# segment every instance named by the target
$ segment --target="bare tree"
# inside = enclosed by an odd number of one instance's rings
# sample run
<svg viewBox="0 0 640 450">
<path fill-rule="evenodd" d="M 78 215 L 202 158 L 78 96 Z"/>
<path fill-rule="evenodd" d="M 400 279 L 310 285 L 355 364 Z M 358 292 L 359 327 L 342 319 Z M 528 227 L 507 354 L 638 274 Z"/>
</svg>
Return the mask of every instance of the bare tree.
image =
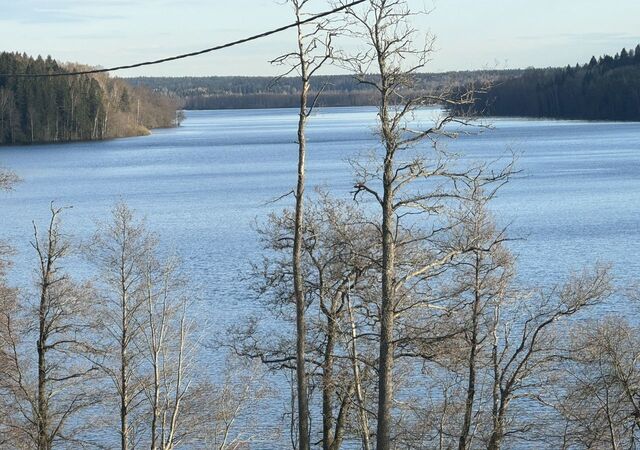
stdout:
<svg viewBox="0 0 640 450">
<path fill-rule="evenodd" d="M 478 383 L 478 372 L 486 367 L 485 346 L 488 336 L 489 310 L 490 305 L 499 303 L 506 294 L 513 277 L 512 257 L 503 245 L 507 240 L 505 230 L 498 230 L 486 206 L 496 191 L 487 194 L 474 183 L 468 202 L 468 207 L 463 210 L 459 220 L 462 225 L 460 239 L 465 240 L 460 246 L 471 249 L 457 265 L 458 270 L 456 277 L 460 291 L 457 293 L 463 303 L 464 334 L 465 348 L 469 352 L 465 359 L 465 367 L 467 371 L 464 407 L 464 416 L 459 435 L 459 450 L 466 450 L 470 448 L 473 435 L 473 420 L 476 415 L 476 394 Z"/>
<path fill-rule="evenodd" d="M 100 357 L 96 360 L 115 388 L 119 412 L 120 447 L 135 448 L 147 446 L 153 450 L 171 450 L 185 445 L 203 441 L 210 432 L 202 428 L 208 417 L 207 406 L 213 399 L 213 394 L 203 387 L 208 384 L 205 375 L 196 370 L 195 362 L 198 357 L 199 341 L 196 337 L 194 320 L 191 311 L 194 301 L 193 287 L 181 271 L 181 263 L 176 255 L 165 255 L 159 244 L 159 237 L 147 229 L 145 221 L 136 218 L 134 213 L 126 204 L 120 203 L 113 208 L 111 222 L 101 225 L 87 248 L 90 258 L 100 270 L 101 301 L 95 327 L 98 341 L 102 343 Z"/>
<path fill-rule="evenodd" d="M 515 400 L 540 398 L 540 388 L 542 384 L 535 381 L 543 379 L 544 372 L 552 368 L 560 355 L 557 339 L 553 333 L 556 325 L 561 321 L 566 325 L 567 319 L 590 307 L 602 302 L 610 293 L 610 276 L 607 267 L 598 267 L 591 272 L 587 272 L 573 277 L 562 286 L 549 292 L 541 292 L 527 297 L 516 297 L 514 302 L 496 302 L 492 306 L 494 316 L 491 331 L 491 362 L 493 375 L 492 392 L 492 424 L 487 446 L 491 450 L 498 450 L 502 447 L 505 437 L 528 429 L 515 426 L 509 429 L 510 407 Z"/>
<path fill-rule="evenodd" d="M 376 275 L 372 268 L 377 260 L 376 247 L 370 244 L 374 229 L 360 210 L 319 192 L 319 199 L 309 203 L 303 230 L 303 267 L 305 289 L 309 303 L 306 333 L 311 389 L 319 392 L 318 407 L 322 412 L 321 442 L 324 449 L 339 449 L 350 431 L 358 428 L 353 419 L 358 415 L 362 440 L 369 442 L 368 413 L 364 410 L 370 372 L 362 368 L 363 360 L 369 362 L 358 342 L 362 326 L 359 311 L 364 310 L 362 296 Z M 275 314 L 275 319 L 286 324 L 295 323 L 295 314 L 291 309 L 292 286 L 291 279 L 293 275 L 288 257 L 293 241 L 295 221 L 293 211 L 286 211 L 281 215 L 272 215 L 268 226 L 260 231 L 267 254 L 262 265 L 256 266 L 256 274 L 263 280 L 256 288 Z M 242 327 L 234 331 L 233 348 L 238 354 L 258 358 L 275 370 L 289 370 L 294 368 L 295 357 L 290 350 L 293 346 L 285 334 L 275 334 L 269 325 L 254 320 L 248 327 Z"/>
<path fill-rule="evenodd" d="M 192 401 L 196 409 L 208 412 L 198 416 L 197 422 L 200 428 L 199 435 L 203 437 L 197 443 L 204 447 L 220 450 L 234 450 L 244 448 L 252 442 L 269 442 L 272 437 L 270 432 L 264 425 L 264 420 L 260 413 L 259 407 L 266 401 L 270 401 L 273 392 L 264 379 L 264 366 L 258 361 L 248 361 L 244 358 L 229 356 L 223 364 L 220 380 L 211 384 L 201 384 L 194 388 L 194 397 Z M 189 417 L 190 425 L 194 424 Z"/>
<path fill-rule="evenodd" d="M 306 328 L 305 313 L 307 306 L 302 269 L 302 239 L 304 216 L 305 170 L 307 146 L 306 139 L 306 126 L 317 100 L 309 101 L 312 77 L 331 57 L 331 33 L 325 31 L 325 23 L 311 24 L 312 30 L 308 32 L 301 23 L 297 27 L 297 51 L 280 57 L 272 62 L 280 64 L 290 64 L 287 74 L 298 72 L 301 83 L 299 114 L 297 133 L 298 155 L 297 182 L 294 194 L 295 198 L 295 223 L 292 259 L 294 294 L 296 306 L 296 374 L 298 425 L 298 450 L 306 450 L 310 449 L 310 423 L 308 399 L 309 393 L 305 359 L 306 350 L 305 345 Z M 303 19 L 305 9 L 311 0 L 290 0 L 297 22 L 300 23 Z"/>
<path fill-rule="evenodd" d="M 59 217 L 64 209 L 51 206 L 51 217 L 44 236 L 40 234 L 34 224 L 34 239 L 32 243 L 38 258 L 36 277 L 38 290 L 37 301 L 15 308 L 5 309 L 2 324 L 3 348 L 7 363 L 3 368 L 3 395 L 12 402 L 12 411 L 4 417 L 4 426 L 11 430 L 16 440 L 11 443 L 20 449 L 28 441 L 29 446 L 48 450 L 54 447 L 73 447 L 82 443 L 81 430 L 87 426 L 78 420 L 78 414 L 96 402 L 97 398 L 87 384 L 96 367 L 86 363 L 85 353 L 91 350 L 88 340 L 89 322 L 87 318 L 92 290 L 88 285 L 78 286 L 61 269 L 60 264 L 70 252 L 70 245 L 59 229 Z M 30 352 L 27 344 L 34 337 L 36 342 L 35 352 Z"/>
<path fill-rule="evenodd" d="M 564 375 L 557 387 L 561 393 L 557 408 L 566 423 L 564 438 L 565 448 L 635 448 L 640 438 L 640 332 L 636 324 L 630 323 L 626 318 L 614 314 L 599 321 L 591 320 L 577 326 L 567 350 L 566 357 L 562 366 Z"/>
<path fill-rule="evenodd" d="M 432 39 L 428 38 L 424 47 L 415 47 L 416 31 L 411 24 L 412 13 L 404 0 L 372 0 L 364 10 L 351 10 L 354 34 L 369 46 L 363 53 L 343 59 L 361 82 L 371 87 L 378 95 L 378 130 L 382 151 L 380 158 L 374 157 L 373 164 L 355 163 L 356 175 L 355 195 L 365 194 L 371 196 L 380 208 L 381 218 L 379 229 L 382 254 L 381 266 L 380 333 L 378 378 L 377 450 L 391 449 L 392 415 L 394 396 L 394 363 L 398 333 L 397 318 L 403 312 L 407 316 L 406 293 L 416 290 L 407 288 L 440 268 L 466 249 L 451 249 L 447 252 L 425 252 L 424 248 L 414 254 L 413 264 L 398 260 L 398 252 L 413 253 L 405 248 L 418 242 L 436 241 L 433 230 L 441 230 L 435 219 L 442 212 L 448 200 L 458 197 L 456 181 L 468 177 L 468 170 L 455 170 L 452 158 L 437 145 L 439 136 L 455 136 L 447 125 L 464 123 L 448 111 L 430 126 L 416 127 L 416 111 L 427 105 L 457 105 L 468 103 L 473 95 L 464 93 L 454 96 L 452 90 L 435 93 L 416 93 L 412 88 L 415 84 L 414 75 L 425 67 L 429 59 Z M 426 227 L 420 232 L 411 232 L 409 240 L 402 241 L 403 222 L 415 222 L 416 213 L 432 219 L 431 227 Z M 427 189 L 419 189 L 414 182 L 422 180 Z M 507 177 L 506 171 L 497 175 L 493 180 Z M 405 231 L 414 226 L 408 225 Z"/>
<path fill-rule="evenodd" d="M 144 300 L 142 293 L 144 286 L 144 274 L 139 267 L 155 243 L 155 238 L 146 229 L 144 222 L 136 220 L 131 210 L 122 202 L 113 208 L 111 222 L 102 224 L 87 247 L 87 255 L 100 271 L 100 284 L 104 293 L 97 316 L 99 320 L 98 329 L 103 329 L 103 342 L 101 368 L 112 382 L 118 397 L 120 448 L 124 450 L 134 447 L 136 443 L 135 428 L 138 423 L 132 415 L 141 401 L 144 386 L 139 371 L 142 357 L 134 342 L 140 335 L 141 331 L 139 317 L 143 312 Z"/>
<path fill-rule="evenodd" d="M 157 254 L 157 249 L 152 247 L 141 262 L 142 286 L 141 293 L 144 305 L 139 320 L 139 339 L 133 341 L 145 361 L 144 365 L 150 370 L 149 380 L 142 384 L 150 407 L 149 433 L 151 450 L 172 450 L 186 439 L 188 431 L 182 430 L 183 412 L 193 380 L 191 367 L 196 342 L 192 339 L 193 325 L 188 314 L 190 304 L 186 290 L 187 281 L 178 274 L 179 263 L 175 257 L 162 262 Z"/>
</svg>

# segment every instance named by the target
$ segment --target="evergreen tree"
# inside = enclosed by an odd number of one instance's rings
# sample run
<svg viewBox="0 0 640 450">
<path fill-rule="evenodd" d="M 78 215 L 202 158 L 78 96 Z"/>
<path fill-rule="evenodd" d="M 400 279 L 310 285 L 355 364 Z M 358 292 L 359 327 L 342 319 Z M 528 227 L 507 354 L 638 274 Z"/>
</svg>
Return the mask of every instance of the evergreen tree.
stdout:
<svg viewBox="0 0 640 450">
<path fill-rule="evenodd" d="M 84 140 L 147 134 L 147 128 L 174 126 L 178 102 L 141 88 L 132 88 L 120 79 L 111 79 L 105 75 L 88 75 L 63 77 L 24 77 L 0 76 L 0 144 Z M 60 65 L 50 56 L 33 58 L 24 54 L 0 52 L 0 74 L 45 74 L 69 71 L 78 67 Z M 131 104 L 135 101 L 146 114 L 139 117 L 131 112 Z"/>
</svg>

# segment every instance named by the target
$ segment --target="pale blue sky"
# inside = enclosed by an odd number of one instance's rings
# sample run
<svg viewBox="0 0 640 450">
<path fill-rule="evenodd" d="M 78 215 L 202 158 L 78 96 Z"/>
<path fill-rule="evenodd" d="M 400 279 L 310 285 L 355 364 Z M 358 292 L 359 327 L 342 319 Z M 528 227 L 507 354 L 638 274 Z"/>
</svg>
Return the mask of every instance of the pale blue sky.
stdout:
<svg viewBox="0 0 640 450">
<path fill-rule="evenodd" d="M 0 0 L 0 50 L 16 51 L 53 56 L 59 60 L 106 66 L 131 63 L 146 59 L 153 59 L 211 46 L 285 24 L 292 20 L 289 7 L 278 0 Z M 611 0 L 607 2 L 592 0 L 409 0 L 412 7 L 434 9 L 430 15 L 420 17 L 417 22 L 419 29 L 435 33 L 437 52 L 429 66 L 430 71 L 460 70 L 490 67 L 506 68 L 554 66 L 586 62 L 592 54 L 614 53 L 624 46 L 628 48 L 640 44 L 640 0 Z M 232 49 L 159 66 L 121 72 L 122 76 L 145 75 L 271 75 L 277 72 L 267 61 L 292 47 L 291 34 L 283 34 Z M 318 11 L 326 9 L 327 0 L 315 0 Z"/>
</svg>

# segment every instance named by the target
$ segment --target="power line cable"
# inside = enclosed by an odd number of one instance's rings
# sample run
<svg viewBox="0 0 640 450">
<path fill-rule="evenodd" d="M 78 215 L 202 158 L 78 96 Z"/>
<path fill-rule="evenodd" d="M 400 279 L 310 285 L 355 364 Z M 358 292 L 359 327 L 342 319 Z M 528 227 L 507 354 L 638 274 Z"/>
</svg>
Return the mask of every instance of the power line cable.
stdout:
<svg viewBox="0 0 640 450">
<path fill-rule="evenodd" d="M 72 76 L 111 72 L 140 67 L 161 64 L 166 62 L 188 58 L 228 48 L 273 35 L 301 25 L 303 25 L 336 13 L 340 12 L 357 5 L 363 3 L 368 0 L 357 0 L 328 11 L 312 16 L 304 20 L 299 21 L 271 30 L 245 38 L 202 50 L 192 52 L 150 61 L 141 62 L 128 65 L 122 65 L 109 68 L 101 68 L 70 72 L 57 72 L 46 74 L 28 74 L 24 73 L 18 74 L 0 74 L 0 77 L 34 78 L 53 77 Z"/>
</svg>

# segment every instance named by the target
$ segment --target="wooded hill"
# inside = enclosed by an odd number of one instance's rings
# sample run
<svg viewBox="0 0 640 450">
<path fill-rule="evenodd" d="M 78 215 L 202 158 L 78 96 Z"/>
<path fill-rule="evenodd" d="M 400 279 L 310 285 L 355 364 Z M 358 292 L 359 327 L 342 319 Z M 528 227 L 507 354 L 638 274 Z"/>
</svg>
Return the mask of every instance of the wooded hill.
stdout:
<svg viewBox="0 0 640 450">
<path fill-rule="evenodd" d="M 176 98 L 163 95 L 140 86 L 133 87 L 124 80 L 110 77 L 106 74 L 31 78 L 27 77 L 0 76 L 0 144 L 15 144 L 85 140 L 95 140 L 148 134 L 149 129 L 174 126 L 180 121 L 180 115 L 175 113 L 182 103 Z M 87 67 L 73 64 L 60 64 L 51 58 L 30 57 L 25 54 L 1 52 L 0 57 L 0 74 L 34 74 L 68 72 Z"/>
<path fill-rule="evenodd" d="M 496 116 L 513 116 L 600 120 L 640 121 L 640 44 L 633 50 L 624 49 L 614 56 L 606 55 L 599 58 L 592 57 L 589 63 L 563 68 L 529 69 L 518 76 L 496 84 L 485 94 L 478 96 L 475 109 L 487 115 Z"/>
<path fill-rule="evenodd" d="M 300 81 L 299 77 L 285 77 L 277 79 L 273 77 L 250 77 L 230 76 L 225 77 L 143 77 L 126 79 L 134 86 L 144 86 L 165 95 L 175 95 L 184 99 L 186 109 L 200 110 L 207 109 L 267 108 L 297 107 L 299 103 Z M 368 85 L 359 83 L 352 75 L 334 75 L 332 76 L 315 76 L 311 96 L 321 89 L 323 93 L 318 102 L 319 106 L 368 106 L 376 104 L 376 92 Z M 424 74 L 417 74 L 412 89 L 418 92 L 429 92 L 472 83 L 498 82 L 519 75 L 521 70 L 472 71 Z"/>
<path fill-rule="evenodd" d="M 474 113 L 492 116 L 512 116 L 602 120 L 640 120 L 640 45 L 633 50 L 624 49 L 614 56 L 592 57 L 590 63 L 562 68 L 550 68 L 518 70 L 497 70 L 418 74 L 412 88 L 418 93 L 446 90 L 467 89 L 469 85 L 492 86 L 485 92 L 477 92 Z M 300 83 L 298 77 L 285 77 L 277 80 L 272 77 L 142 77 L 127 79 L 132 85 L 145 87 L 164 95 L 173 95 L 184 99 L 186 109 L 284 108 L 298 106 Z M 324 106 L 367 106 L 375 104 L 376 94 L 368 85 L 361 84 L 351 75 L 315 76 L 314 90 L 324 89 L 317 105 Z"/>
</svg>

